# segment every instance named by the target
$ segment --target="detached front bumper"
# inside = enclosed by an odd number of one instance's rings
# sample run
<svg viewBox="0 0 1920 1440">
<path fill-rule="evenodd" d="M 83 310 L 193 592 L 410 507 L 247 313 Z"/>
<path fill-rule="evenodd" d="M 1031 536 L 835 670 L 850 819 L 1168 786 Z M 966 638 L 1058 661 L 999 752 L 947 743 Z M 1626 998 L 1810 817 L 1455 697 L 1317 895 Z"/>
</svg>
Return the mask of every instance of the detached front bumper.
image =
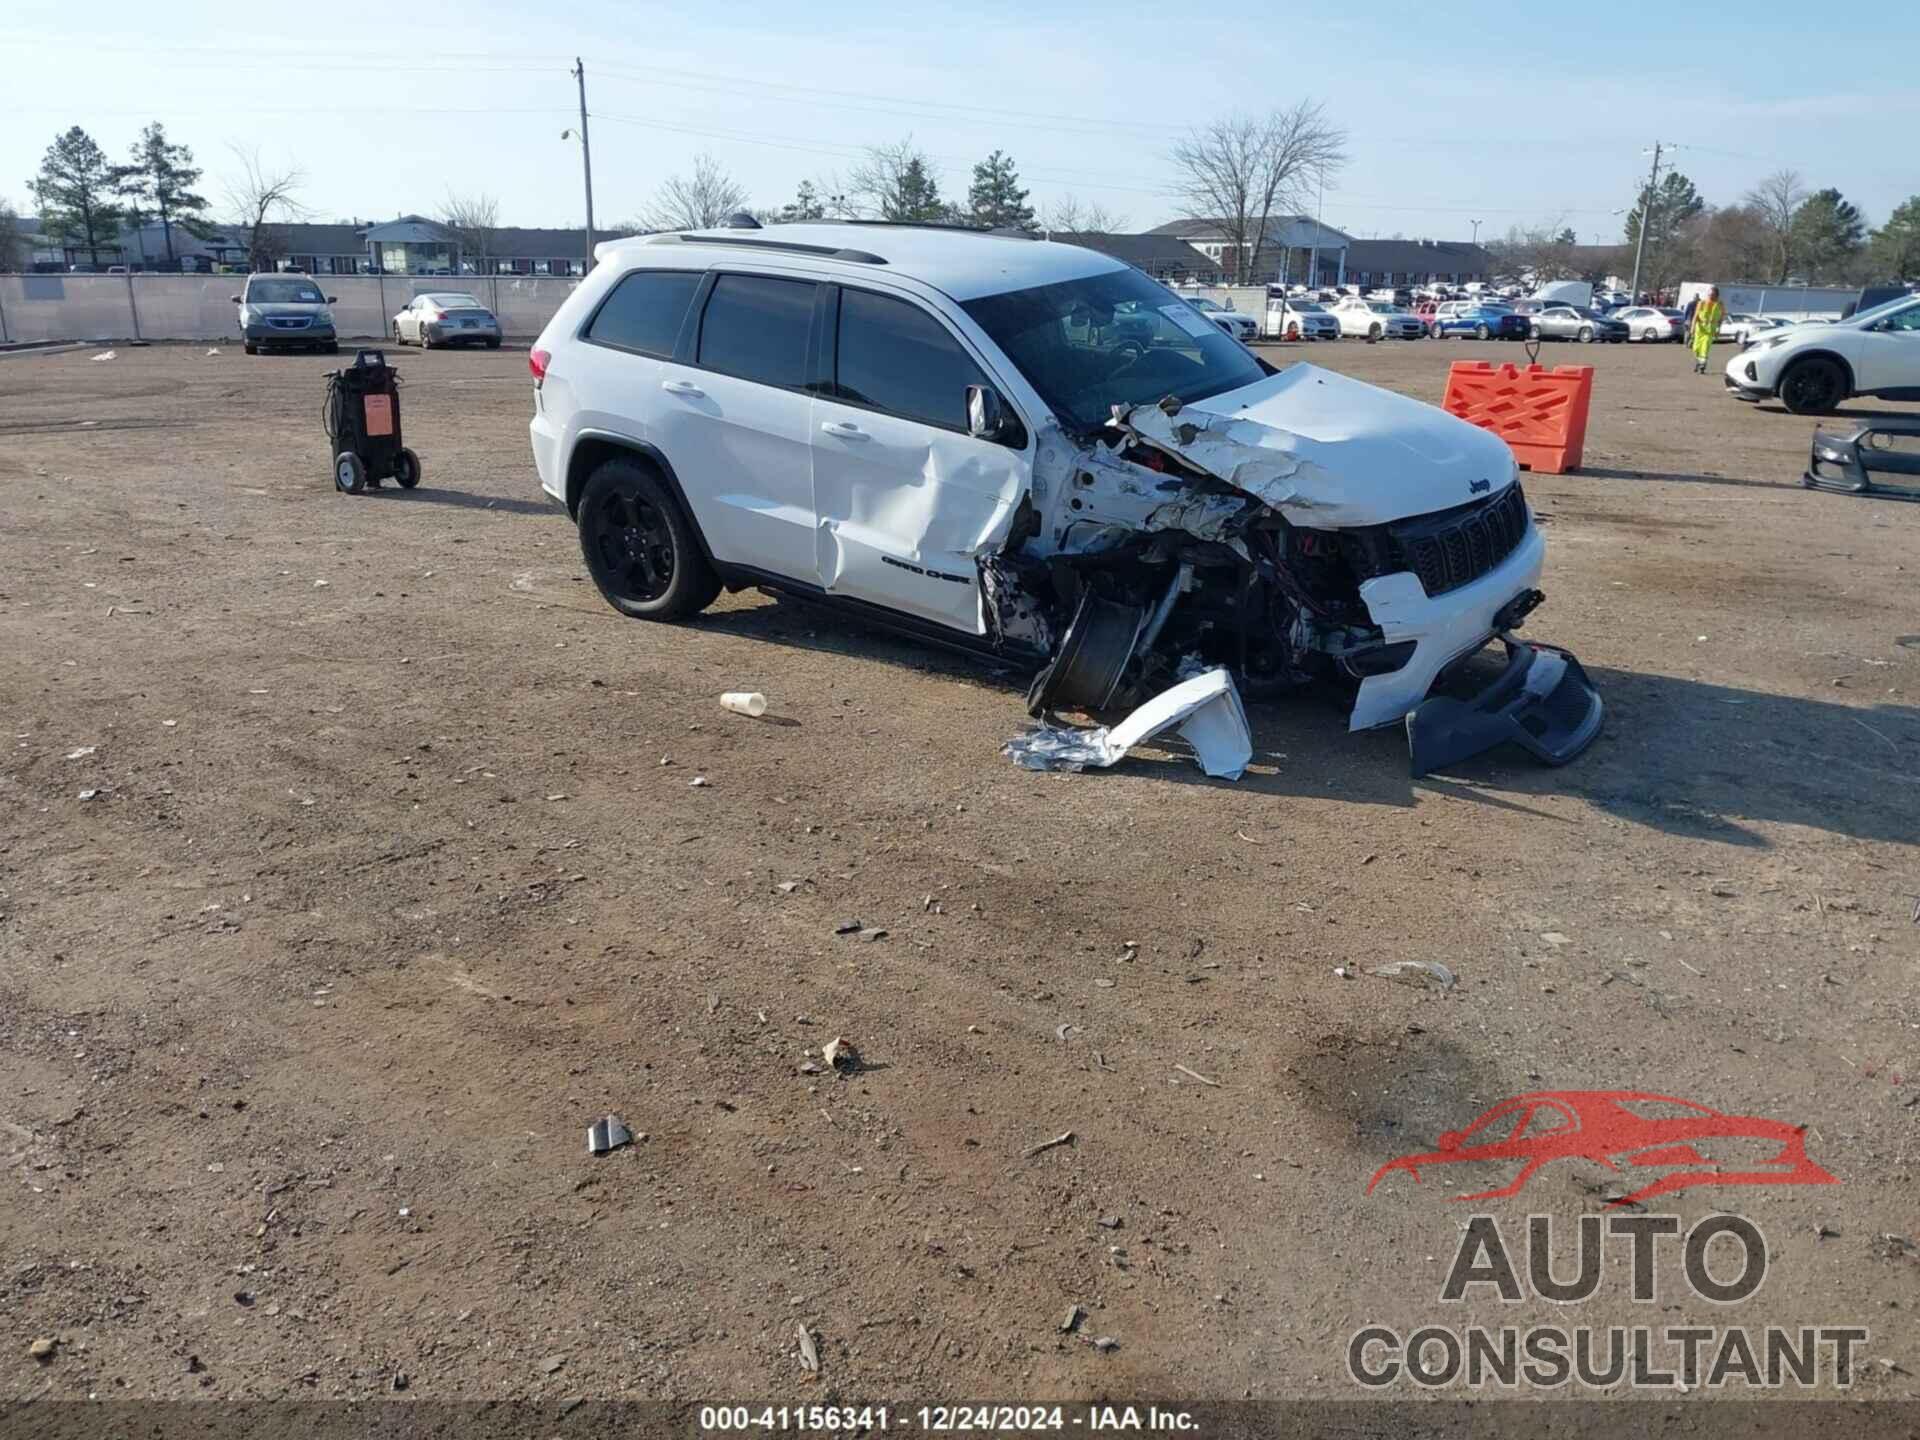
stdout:
<svg viewBox="0 0 1920 1440">
<path fill-rule="evenodd" d="M 1471 700 L 1436 695 L 1406 715 L 1412 774 L 1418 777 L 1449 766 L 1504 743 L 1516 743 L 1549 765 L 1565 765 L 1588 747 L 1601 730 L 1605 705 L 1575 656 L 1561 648 L 1519 641 L 1504 631 L 1499 634 L 1508 659 L 1502 674 Z"/>
<path fill-rule="evenodd" d="M 1889 437 L 1897 437 L 1920 445 L 1920 421 L 1890 419 L 1863 423 L 1843 432 L 1817 426 L 1812 438 L 1809 466 L 1802 476 L 1803 486 L 1834 492 L 1907 500 L 1920 500 L 1920 448 L 1903 448 Z"/>
</svg>

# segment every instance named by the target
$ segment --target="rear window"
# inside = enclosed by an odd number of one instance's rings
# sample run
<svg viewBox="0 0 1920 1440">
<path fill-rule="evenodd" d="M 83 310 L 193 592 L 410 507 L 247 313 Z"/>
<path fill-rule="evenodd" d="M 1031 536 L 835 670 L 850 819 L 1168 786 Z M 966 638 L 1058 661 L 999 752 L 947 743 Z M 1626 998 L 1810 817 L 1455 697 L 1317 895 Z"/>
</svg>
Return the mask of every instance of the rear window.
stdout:
<svg viewBox="0 0 1920 1440">
<path fill-rule="evenodd" d="M 722 275 L 717 279 L 703 315 L 697 361 L 703 367 L 760 383 L 797 390 L 808 380 L 808 341 L 816 287 L 813 282 L 744 275 Z"/>
<path fill-rule="evenodd" d="M 453 292 L 436 293 L 427 298 L 444 309 L 467 308 L 485 308 L 477 298 L 469 294 Z"/>
<path fill-rule="evenodd" d="M 967 429 L 966 388 L 986 382 L 972 360 L 938 321 L 911 303 L 847 288 L 841 295 L 837 351 L 836 398 L 961 432 Z"/>
<path fill-rule="evenodd" d="M 670 357 L 692 296 L 702 277 L 699 273 L 641 269 L 626 276 L 617 285 L 590 322 L 586 338 L 594 342 L 661 358 Z"/>
</svg>

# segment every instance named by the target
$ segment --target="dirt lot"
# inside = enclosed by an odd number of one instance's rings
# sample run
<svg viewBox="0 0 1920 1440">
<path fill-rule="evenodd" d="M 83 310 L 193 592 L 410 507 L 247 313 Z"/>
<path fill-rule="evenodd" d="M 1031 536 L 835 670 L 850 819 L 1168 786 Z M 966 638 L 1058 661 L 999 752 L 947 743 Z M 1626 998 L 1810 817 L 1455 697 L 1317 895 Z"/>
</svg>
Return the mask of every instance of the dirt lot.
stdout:
<svg viewBox="0 0 1920 1440">
<path fill-rule="evenodd" d="M 1208 782 L 1175 747 L 1097 775 L 1030 775 L 997 753 L 1024 722 L 1019 681 L 748 593 L 677 629 L 619 619 L 587 582 L 569 522 L 543 502 L 528 457 L 523 353 L 406 353 L 406 430 L 427 471 L 416 494 L 335 495 L 317 417 L 326 358 L 258 358 L 190 346 L 0 358 L 0 1281 L 0 1397 L 374 1396 L 459 1397 L 1355 1396 L 1344 1347 L 1364 1323 L 1855 1324 L 1871 1328 L 1857 1395 L 1912 1398 L 1920 1371 L 1915 1193 L 1920 770 L 1920 509 L 1801 491 L 1810 422 L 1733 403 L 1675 347 L 1549 350 L 1599 368 L 1585 475 L 1527 480 L 1549 537 L 1548 602 L 1527 629 L 1581 656 L 1610 707 L 1603 738 L 1562 772 L 1504 755 L 1413 783 L 1398 732 L 1349 736 L 1334 704 L 1256 711 L 1257 764 L 1240 785 Z M 1595 1214 L 1620 1178 L 1578 1161 L 1548 1167 L 1517 1197 L 1464 1206 L 1446 1172 L 1365 1193 L 1373 1171 L 1518 1092 L 1641 1089 L 1798 1124 L 1838 1187 L 1698 1188 L 1655 1204 L 1689 1222 L 1726 1208 L 1760 1225 L 1773 1257 L 1764 1288 L 1730 1315 L 1667 1283 L 1658 1308 L 1629 1301 L 1625 1250 L 1608 1249 L 1601 1293 L 1581 1306 L 1438 1300 L 1468 1212 Z M 1518 346 L 1316 346 L 1311 359 L 1437 401 L 1448 357 L 1521 358 Z M 1460 977 L 1445 994 L 1365 973 L 1395 959 L 1441 959 Z M 613 1111 L 643 1137 L 609 1158 L 583 1152 L 587 1123 Z M 868 1067 L 852 1077 L 800 1070 L 836 1034 L 857 1042 Z M 723 714 L 717 693 L 766 691 L 766 720 Z M 817 1380 L 798 1361 L 797 1325 L 818 1339 Z"/>
</svg>

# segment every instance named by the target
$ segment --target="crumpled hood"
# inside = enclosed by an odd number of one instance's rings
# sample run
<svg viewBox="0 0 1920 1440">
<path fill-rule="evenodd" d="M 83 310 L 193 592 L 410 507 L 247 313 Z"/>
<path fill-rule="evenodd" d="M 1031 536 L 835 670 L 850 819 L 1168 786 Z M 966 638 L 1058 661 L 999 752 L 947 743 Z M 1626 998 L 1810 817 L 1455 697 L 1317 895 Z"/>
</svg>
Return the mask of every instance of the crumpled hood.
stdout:
<svg viewBox="0 0 1920 1440">
<path fill-rule="evenodd" d="M 1137 406 L 1117 422 L 1144 441 L 1264 501 L 1298 525 L 1326 528 L 1372 525 L 1440 511 L 1499 493 L 1517 477 L 1512 451 L 1499 437 L 1424 403 L 1305 363 L 1299 363 L 1250 386 L 1186 404 L 1171 418 L 1155 405 Z"/>
</svg>

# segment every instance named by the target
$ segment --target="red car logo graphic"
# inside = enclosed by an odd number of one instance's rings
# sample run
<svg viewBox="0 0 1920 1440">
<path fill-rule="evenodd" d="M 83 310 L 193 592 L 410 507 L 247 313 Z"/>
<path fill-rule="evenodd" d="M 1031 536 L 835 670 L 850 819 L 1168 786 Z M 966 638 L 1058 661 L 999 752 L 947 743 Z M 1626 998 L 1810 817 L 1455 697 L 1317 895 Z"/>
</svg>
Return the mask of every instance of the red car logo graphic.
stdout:
<svg viewBox="0 0 1920 1440">
<path fill-rule="evenodd" d="M 1562 1091 L 1521 1095 L 1495 1105 L 1464 1130 L 1442 1133 L 1435 1151 L 1401 1157 L 1382 1166 L 1368 1183 L 1367 1194 L 1387 1175 L 1403 1170 L 1419 1184 L 1423 1168 L 1467 1162 L 1518 1164 L 1518 1172 L 1506 1186 L 1452 1197 L 1459 1201 L 1501 1198 L 1517 1194 L 1541 1167 L 1560 1159 L 1585 1159 L 1622 1173 L 1654 1170 L 1665 1171 L 1609 1205 L 1637 1204 L 1664 1193 L 1705 1185 L 1836 1184 L 1838 1178 L 1805 1155 L 1804 1128 L 1757 1116 L 1730 1115 L 1675 1097 L 1632 1091 Z M 1778 1146 L 1778 1152 L 1745 1169 L 1729 1169 L 1699 1153 L 1703 1142 L 1733 1139 Z"/>
</svg>

